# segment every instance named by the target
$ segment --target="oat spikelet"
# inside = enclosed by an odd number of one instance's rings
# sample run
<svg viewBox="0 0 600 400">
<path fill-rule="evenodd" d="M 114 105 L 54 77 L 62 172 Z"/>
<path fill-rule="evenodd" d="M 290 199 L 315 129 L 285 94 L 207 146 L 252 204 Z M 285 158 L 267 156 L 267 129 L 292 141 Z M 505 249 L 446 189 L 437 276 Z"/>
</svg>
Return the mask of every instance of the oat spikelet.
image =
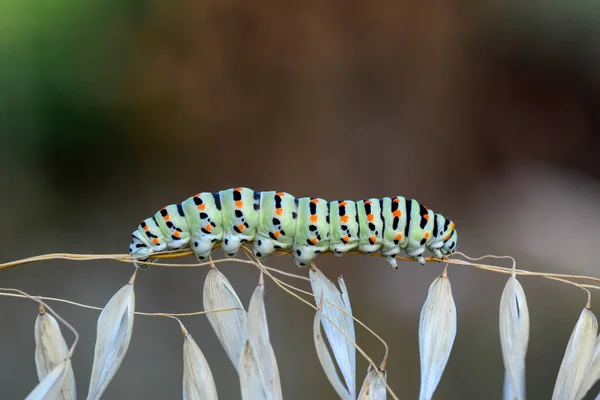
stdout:
<svg viewBox="0 0 600 400">
<path fill-rule="evenodd" d="M 59 398 L 68 376 L 68 371 L 72 369 L 70 359 L 66 359 L 49 372 L 32 391 L 26 398 L 25 400 L 54 400 Z"/>
<path fill-rule="evenodd" d="M 522 287 L 515 276 L 511 276 L 508 280 L 503 291 L 500 302 L 499 313 L 499 323 L 500 339 L 505 371 L 504 400 L 525 400 L 525 358 L 527 351 L 529 336 L 529 313 L 526 299 L 524 291 Z"/>
<path fill-rule="evenodd" d="M 326 317 L 321 320 L 328 341 L 330 345 L 338 367 L 342 373 L 350 398 L 355 398 L 356 390 L 356 350 L 353 344 L 337 329 L 339 328 L 356 343 L 354 326 L 354 322 L 351 317 L 352 311 L 346 285 L 341 277 L 338 281 L 341 291 L 318 269 L 310 270 L 310 275 L 312 290 L 318 305 L 321 304 L 320 297 L 324 300 L 322 304 L 322 316 Z M 327 301 L 339 307 L 339 309 L 327 303 Z M 348 315 L 344 314 L 340 309 L 345 311 Z M 332 377 L 328 377 L 332 383 Z"/>
<path fill-rule="evenodd" d="M 218 399 L 216 387 L 213 376 L 207 361 L 199 347 L 192 337 L 182 324 L 181 327 L 184 338 L 183 349 L 183 400 L 214 400 Z"/>
<path fill-rule="evenodd" d="M 457 325 L 456 307 L 453 298 L 449 279 L 445 273 L 433 281 L 430 286 L 428 295 L 421 312 L 419 328 L 419 341 L 421 372 L 420 400 L 430 400 L 441 378 L 450 354 L 456 333 Z"/>
<path fill-rule="evenodd" d="M 203 293 L 203 306 L 206 311 L 224 308 L 239 308 L 239 310 L 233 310 L 225 312 L 216 312 L 206 314 L 209 321 L 218 338 L 236 369 L 239 369 L 239 362 L 241 353 L 247 338 L 247 314 L 240 300 L 232 286 L 224 275 L 215 268 L 211 268 L 206 278 Z"/>
<path fill-rule="evenodd" d="M 313 338 L 314 340 L 318 358 L 327 377 L 339 397 L 344 400 L 353 400 L 353 398 L 344 384 L 341 380 L 336 370 L 336 367 L 327 347 L 327 345 L 321 332 L 321 324 L 323 312 L 320 306 L 315 315 L 313 326 Z"/>
<path fill-rule="evenodd" d="M 120 289 L 109 301 L 98 318 L 94 358 L 87 400 L 95 400 L 101 397 L 123 361 L 129 345 L 132 334 L 134 318 L 135 302 L 134 285 L 135 273 L 129 283 Z"/>
<path fill-rule="evenodd" d="M 595 347 L 593 355 L 591 360 L 587 368 L 584 376 L 580 385 L 576 398 L 583 398 L 597 381 L 600 379 L 600 334 L 596 339 Z"/>
<path fill-rule="evenodd" d="M 248 318 L 247 322 L 248 336 L 248 341 L 251 347 L 259 369 L 259 373 L 263 387 L 268 399 L 278 400 L 282 398 L 281 386 L 278 368 L 274 353 L 269 340 L 269 335 L 264 300 L 264 285 L 262 273 L 261 272 L 260 281 L 251 298 L 248 310 Z"/>
<path fill-rule="evenodd" d="M 57 320 L 50 314 L 46 312 L 40 304 L 40 311 L 35 323 L 35 362 L 39 381 L 41 381 L 55 368 L 60 364 L 64 363 L 69 355 L 69 350 Z M 56 399 L 72 400 L 76 399 L 76 394 L 75 379 L 70 361 L 65 371 L 66 375 L 63 386 L 60 391 L 56 396 Z"/>
<path fill-rule="evenodd" d="M 596 317 L 587 306 L 582 311 L 569 340 L 559 371 L 554 390 L 552 400 L 572 400 L 576 398 L 576 395 L 593 354 L 598 328 Z"/>
<path fill-rule="evenodd" d="M 366 377 L 358 397 L 358 400 L 385 400 L 387 395 L 386 380 L 388 374 L 384 371 L 380 371 L 371 368 Z"/>
</svg>

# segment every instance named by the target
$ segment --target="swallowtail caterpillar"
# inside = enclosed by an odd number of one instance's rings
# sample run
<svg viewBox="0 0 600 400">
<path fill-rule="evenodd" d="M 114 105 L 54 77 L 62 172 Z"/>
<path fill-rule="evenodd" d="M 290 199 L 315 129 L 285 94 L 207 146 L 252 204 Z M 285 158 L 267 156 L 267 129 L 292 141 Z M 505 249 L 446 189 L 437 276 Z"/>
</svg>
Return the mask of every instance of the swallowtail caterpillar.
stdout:
<svg viewBox="0 0 600 400">
<path fill-rule="evenodd" d="M 457 234 L 454 223 L 440 214 L 435 213 L 415 200 L 398 196 L 356 201 L 329 201 L 319 198 L 296 198 L 285 192 L 259 192 L 242 187 L 220 191 L 216 193 L 199 193 L 178 204 L 169 205 L 158 211 L 155 215 L 144 220 L 133 233 L 130 248 L 131 255 L 145 262 L 154 252 L 185 248 L 189 247 L 200 261 L 207 259 L 217 244 L 221 246 L 227 256 L 233 257 L 244 243 L 252 242 L 255 255 L 260 258 L 268 256 L 278 250 L 289 250 L 298 266 L 305 266 L 320 253 L 329 251 L 339 254 L 356 251 L 368 254 L 379 252 L 386 257 L 393 267 L 397 267 L 395 257 L 402 252 L 423 264 L 426 248 L 439 259 L 452 253 L 457 249 Z"/>
</svg>

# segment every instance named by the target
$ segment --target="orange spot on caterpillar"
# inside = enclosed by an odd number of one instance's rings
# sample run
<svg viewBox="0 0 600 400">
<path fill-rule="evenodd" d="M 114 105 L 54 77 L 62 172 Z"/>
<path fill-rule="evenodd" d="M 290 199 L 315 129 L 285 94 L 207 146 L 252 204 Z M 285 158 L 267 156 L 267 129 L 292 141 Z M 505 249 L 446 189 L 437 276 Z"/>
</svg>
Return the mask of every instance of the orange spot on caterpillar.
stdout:
<svg viewBox="0 0 600 400">
<path fill-rule="evenodd" d="M 369 222 L 373 222 L 374 218 L 374 214 L 369 214 L 368 216 L 367 214 L 367 219 Z"/>
<path fill-rule="evenodd" d="M 204 229 L 208 231 L 209 232 L 213 231 L 212 230 L 212 226 L 211 224 L 207 224 Z"/>
<path fill-rule="evenodd" d="M 314 223 L 316 223 L 318 220 L 318 215 L 313 215 L 310 217 L 310 221 Z"/>
<path fill-rule="evenodd" d="M 397 198 L 394 198 L 393 201 L 394 203 L 398 203 L 401 201 Z"/>
<path fill-rule="evenodd" d="M 157 238 L 153 238 L 153 240 L 152 240 L 155 245 L 158 245 L 159 243 L 159 239 Z"/>
<path fill-rule="evenodd" d="M 171 215 L 167 214 L 163 217 L 165 221 L 169 221 L 170 220 L 170 216 Z"/>
<path fill-rule="evenodd" d="M 347 202 L 343 201 L 339 203 L 339 206 L 346 206 L 347 204 Z"/>
<path fill-rule="evenodd" d="M 429 214 L 424 214 L 423 217 L 425 220 L 429 220 Z"/>
<path fill-rule="evenodd" d="M 282 197 L 286 194 L 283 192 L 277 192 L 276 195 Z"/>
<path fill-rule="evenodd" d="M 400 210 L 397 210 L 395 211 L 391 214 L 395 217 L 400 217 L 402 214 Z"/>
<path fill-rule="evenodd" d="M 444 238 L 444 240 L 448 240 L 449 239 L 451 235 L 449 234 L 447 234 Z"/>
<path fill-rule="evenodd" d="M 149 230 L 149 226 L 147 225 L 146 225 L 143 227 L 144 231 L 148 231 Z"/>
<path fill-rule="evenodd" d="M 350 239 L 349 240 L 349 235 L 348 237 L 347 235 L 343 237 L 342 240 L 344 243 L 348 243 Z"/>
<path fill-rule="evenodd" d="M 401 240 L 403 236 L 402 233 L 397 233 L 395 239 L 397 240 Z"/>
<path fill-rule="evenodd" d="M 452 222 L 449 227 L 450 231 L 454 230 L 455 226 L 454 222 Z"/>
<path fill-rule="evenodd" d="M 243 231 L 245 227 L 244 224 L 240 224 L 237 226 L 240 231 Z"/>
<path fill-rule="evenodd" d="M 366 205 L 369 204 L 369 205 L 373 203 L 369 200 L 367 200 L 363 203 Z"/>
<path fill-rule="evenodd" d="M 239 188 L 235 188 L 235 191 L 241 192 L 243 189 L 242 187 L 237 187 Z"/>
<path fill-rule="evenodd" d="M 424 234 L 424 238 L 427 239 L 430 237 L 430 233 L 429 232 L 425 232 Z"/>
<path fill-rule="evenodd" d="M 345 216 L 340 217 L 340 221 L 343 223 L 347 223 L 349 219 L 348 215 L 343 215 Z"/>
<path fill-rule="evenodd" d="M 376 236 L 372 236 L 368 239 L 373 243 L 371 244 L 375 244 L 377 240 Z"/>
<path fill-rule="evenodd" d="M 278 231 L 274 232 L 274 234 L 275 238 L 279 238 L 281 234 L 281 232 L 279 231 Z"/>
<path fill-rule="evenodd" d="M 201 204 L 197 206 L 197 209 L 200 211 L 204 211 L 206 206 L 205 204 Z"/>
<path fill-rule="evenodd" d="M 173 236 L 174 236 L 179 238 L 181 234 L 179 231 L 175 231 L 173 232 Z"/>
<path fill-rule="evenodd" d="M 235 204 L 236 207 L 239 208 L 243 208 L 244 202 L 242 201 L 236 201 Z"/>
<path fill-rule="evenodd" d="M 319 203 L 319 199 L 313 199 L 309 202 L 316 204 Z"/>
<path fill-rule="evenodd" d="M 317 244 L 318 240 L 316 237 L 313 237 L 311 240 L 311 241 L 313 244 Z"/>
<path fill-rule="evenodd" d="M 275 211 L 276 215 L 281 216 L 283 212 L 283 209 L 281 208 L 277 208 Z"/>
</svg>

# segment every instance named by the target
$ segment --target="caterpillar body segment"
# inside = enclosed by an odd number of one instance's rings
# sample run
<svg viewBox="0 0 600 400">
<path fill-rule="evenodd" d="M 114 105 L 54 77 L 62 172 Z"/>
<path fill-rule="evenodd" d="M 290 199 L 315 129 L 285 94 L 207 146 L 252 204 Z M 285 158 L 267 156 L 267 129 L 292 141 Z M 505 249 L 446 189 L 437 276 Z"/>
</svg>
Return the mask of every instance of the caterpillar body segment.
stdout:
<svg viewBox="0 0 600 400">
<path fill-rule="evenodd" d="M 288 250 L 292 248 L 296 231 L 296 227 L 298 214 L 295 198 L 289 194 L 284 192 L 273 192 L 261 192 L 259 215 L 259 222 L 257 230 L 257 235 L 253 243 L 255 255 L 260 258 L 271 254 L 277 250 Z"/>
<path fill-rule="evenodd" d="M 410 221 L 406 228 L 406 235 L 408 239 L 408 244 L 406 250 L 406 254 L 410 257 L 415 257 L 420 263 L 424 263 L 423 255 L 428 245 L 433 239 L 434 213 L 423 205 L 419 204 L 416 200 L 412 199 L 413 200 L 407 200 L 407 211 L 410 216 Z"/>
<path fill-rule="evenodd" d="M 254 240 L 256 236 L 258 226 L 260 202 L 260 193 L 246 188 L 236 188 L 219 192 L 222 207 L 223 225 L 223 239 L 221 245 L 226 255 L 230 257 L 235 256 L 243 243 Z"/>
<path fill-rule="evenodd" d="M 167 247 L 174 250 L 188 244 L 190 240 L 190 233 L 189 229 L 185 229 L 188 225 L 183 208 L 181 204 L 165 206 L 155 214 L 154 218 L 166 242 Z"/>
<path fill-rule="evenodd" d="M 407 223 L 406 199 L 400 196 L 392 198 L 386 197 L 382 199 L 382 217 L 384 221 L 382 254 L 386 256 L 388 260 L 393 267 L 397 267 L 397 262 L 395 257 L 400 254 L 401 250 L 407 248 L 408 239 L 405 233 L 405 227 Z"/>
<path fill-rule="evenodd" d="M 306 265 L 322 252 L 331 251 L 338 255 L 351 251 L 359 251 L 368 254 L 379 251 L 396 268 L 396 257 L 402 251 L 423 264 L 426 249 L 439 258 L 455 252 L 457 245 L 457 233 L 453 222 L 427 208 L 415 200 L 402 197 L 373 198 L 356 202 L 349 200 L 329 202 L 323 199 L 306 197 L 297 199 L 285 192 L 256 192 L 247 188 L 235 188 L 213 193 L 199 193 L 179 204 L 169 205 L 161 209 L 154 216 L 143 220 L 133 233 L 130 248 L 131 255 L 145 262 L 152 254 L 163 250 L 190 247 L 199 260 L 205 260 L 211 253 L 216 244 L 220 243 L 227 256 L 235 256 L 244 242 L 252 242 L 256 257 L 265 257 L 278 250 L 290 250 L 298 266 Z"/>
<path fill-rule="evenodd" d="M 201 193 L 189 198 L 182 203 L 183 209 L 187 220 L 190 233 L 190 246 L 198 259 L 203 260 L 207 259 L 216 243 L 222 241 L 223 237 L 223 219 L 221 202 L 219 193 Z"/>
<path fill-rule="evenodd" d="M 367 254 L 375 252 L 381 249 L 383 240 L 383 219 L 381 216 L 381 205 L 379 199 L 370 199 L 366 200 L 362 200 L 356 203 L 359 226 L 359 245 L 358 250 Z"/>
<path fill-rule="evenodd" d="M 357 208 L 355 202 L 350 200 L 334 201 L 330 202 L 330 249 L 334 254 L 339 255 L 357 249 L 359 244 L 359 228 Z"/>
<path fill-rule="evenodd" d="M 323 199 L 315 198 L 300 198 L 298 201 L 298 217 L 294 242 L 292 249 L 296 263 L 300 266 L 304 266 L 316 257 L 317 254 L 329 250 L 330 234 L 329 203 Z"/>
</svg>

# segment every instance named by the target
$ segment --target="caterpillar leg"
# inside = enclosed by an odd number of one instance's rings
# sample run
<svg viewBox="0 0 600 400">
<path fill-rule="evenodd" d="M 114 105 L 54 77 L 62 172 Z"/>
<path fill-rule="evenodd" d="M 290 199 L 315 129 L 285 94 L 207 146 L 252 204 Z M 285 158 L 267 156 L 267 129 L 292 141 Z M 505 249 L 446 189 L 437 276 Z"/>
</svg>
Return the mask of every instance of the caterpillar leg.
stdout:
<svg viewBox="0 0 600 400">
<path fill-rule="evenodd" d="M 257 237 L 253 243 L 253 252 L 256 257 L 260 259 L 265 258 L 274 253 L 276 249 L 273 241 L 269 238 L 261 237 Z"/>
<path fill-rule="evenodd" d="M 387 256 L 386 259 L 393 269 L 398 269 L 397 261 L 395 257 L 396 256 Z"/>
</svg>

